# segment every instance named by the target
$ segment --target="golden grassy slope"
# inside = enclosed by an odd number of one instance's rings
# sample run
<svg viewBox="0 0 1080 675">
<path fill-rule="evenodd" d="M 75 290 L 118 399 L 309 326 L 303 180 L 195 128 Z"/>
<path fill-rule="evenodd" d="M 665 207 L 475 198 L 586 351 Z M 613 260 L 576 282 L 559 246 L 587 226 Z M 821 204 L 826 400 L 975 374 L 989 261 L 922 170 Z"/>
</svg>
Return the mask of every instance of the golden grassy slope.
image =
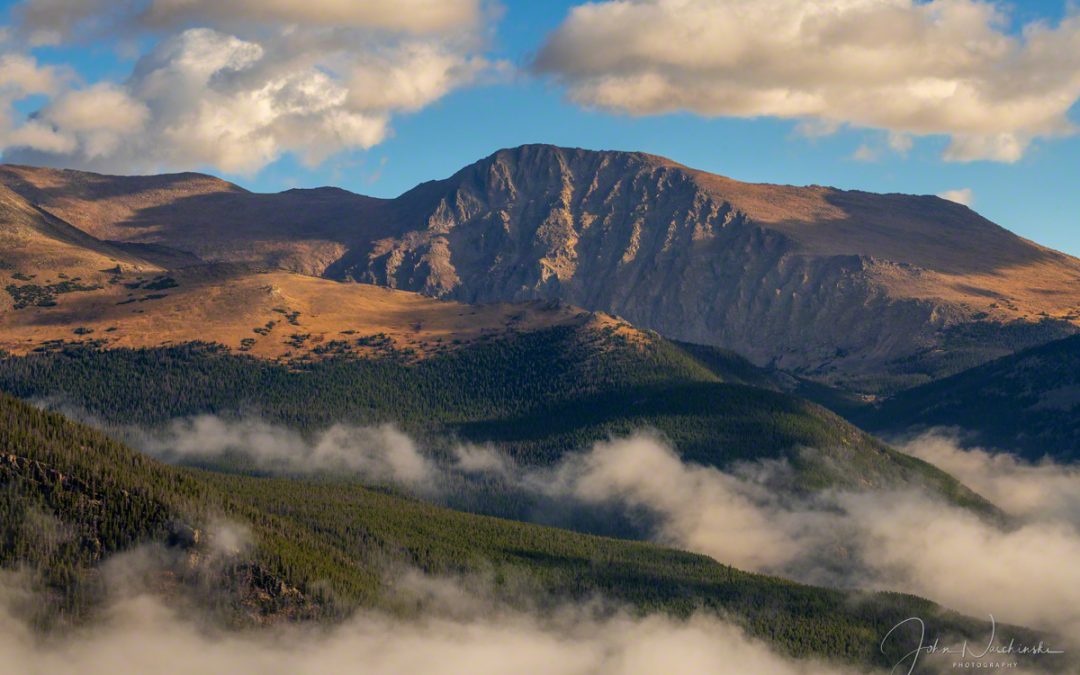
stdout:
<svg viewBox="0 0 1080 675">
<path fill-rule="evenodd" d="M 965 206 L 934 197 L 897 194 L 877 194 L 818 186 L 803 187 L 746 183 L 668 163 L 691 173 L 697 183 L 710 194 L 729 202 L 758 225 L 781 231 L 800 244 L 801 251 L 811 255 L 856 255 L 874 259 L 868 274 L 891 298 L 935 300 L 966 307 L 1000 321 L 1049 317 L 1080 323 L 1080 260 L 1023 238 L 995 224 Z"/>
<path fill-rule="evenodd" d="M 551 326 L 592 322 L 624 324 L 567 306 L 539 303 L 470 306 L 370 285 L 337 282 L 279 271 L 259 272 L 205 266 L 167 273 L 130 273 L 116 276 L 100 290 L 67 293 L 57 296 L 57 306 L 13 309 L 7 296 L 0 312 L 0 348 L 21 355 L 51 341 L 86 342 L 101 340 L 106 347 L 146 347 L 201 341 L 220 343 L 236 351 L 272 359 L 289 359 L 347 351 L 363 357 L 408 348 L 421 357 L 509 332 L 523 332 Z M 26 283 L 9 280 L 9 274 L 0 272 L 0 285 Z M 176 287 L 145 289 L 145 284 L 170 286 L 164 279 L 172 279 Z"/>
</svg>

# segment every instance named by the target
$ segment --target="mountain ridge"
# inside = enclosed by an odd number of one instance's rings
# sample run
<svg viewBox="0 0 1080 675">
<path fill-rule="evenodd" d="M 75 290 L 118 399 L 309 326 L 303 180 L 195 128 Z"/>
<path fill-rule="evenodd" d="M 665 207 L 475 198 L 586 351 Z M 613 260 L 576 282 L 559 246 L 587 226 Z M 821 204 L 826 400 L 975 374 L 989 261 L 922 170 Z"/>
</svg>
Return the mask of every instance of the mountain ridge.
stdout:
<svg viewBox="0 0 1080 675">
<path fill-rule="evenodd" d="M 932 380 L 1020 349 L 1072 334 L 1080 323 L 1080 260 L 1021 238 L 964 207 L 939 198 L 742 182 L 696 170 L 655 155 L 526 145 L 496 152 L 442 180 L 425 182 L 393 199 L 378 199 L 327 187 L 261 196 L 194 173 L 166 177 L 184 189 L 133 189 L 152 178 L 118 178 L 22 167 L 0 167 L 0 181 L 35 206 L 111 244 L 154 259 L 148 245 L 210 261 L 246 262 L 334 279 L 360 281 L 471 303 L 553 299 L 619 316 L 671 338 L 736 350 L 754 361 L 859 391 L 885 393 Z M 63 186 L 74 179 L 97 186 L 92 194 Z M 48 195 L 24 187 L 33 182 L 52 186 Z"/>
</svg>

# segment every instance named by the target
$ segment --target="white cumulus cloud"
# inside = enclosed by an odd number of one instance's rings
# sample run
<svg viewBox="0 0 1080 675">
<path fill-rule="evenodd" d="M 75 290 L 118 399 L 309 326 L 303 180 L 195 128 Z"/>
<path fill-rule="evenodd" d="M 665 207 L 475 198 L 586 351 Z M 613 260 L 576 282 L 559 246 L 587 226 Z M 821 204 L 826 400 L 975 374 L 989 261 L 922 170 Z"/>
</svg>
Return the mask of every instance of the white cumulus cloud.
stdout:
<svg viewBox="0 0 1080 675">
<path fill-rule="evenodd" d="M 890 131 L 890 147 L 902 153 L 910 148 L 910 136 L 945 135 L 951 139 L 943 157 L 955 161 L 986 160 L 1013 162 L 1020 158 L 1034 139 L 1073 133 L 1067 112 L 1080 96 L 1080 14 L 1072 13 L 1056 26 L 1035 22 L 1013 35 L 1002 4 L 981 0 L 731 0 L 610 0 L 576 6 L 543 46 L 534 67 L 568 86 L 570 98 L 583 105 L 643 115 L 685 110 L 708 116 L 756 117 L 765 116 L 803 120 L 801 128 L 834 129 L 846 125 Z"/>
<path fill-rule="evenodd" d="M 123 172 L 207 168 L 249 175 L 290 153 L 311 167 L 340 152 L 373 147 L 390 135 L 393 114 L 423 108 L 494 66 L 483 57 L 482 31 L 488 15 L 481 0 L 422 0 L 355 2 L 316 0 L 305 2 L 234 0 L 169 0 L 71 3 L 54 0 L 27 0 L 14 8 L 15 31 L 26 44 L 86 40 L 148 40 L 153 46 L 140 56 L 126 81 L 62 86 L 55 71 L 40 67 L 30 57 L 12 52 L 0 58 L 0 85 L 8 118 L 1 141 L 6 161 Z M 51 99 L 27 120 L 16 120 L 10 103 L 34 94 L 47 94 Z"/>
<path fill-rule="evenodd" d="M 309 0 L 302 2 L 294 0 L 153 0 L 141 16 L 147 23 L 172 25 L 188 20 L 280 22 L 330 26 L 349 26 L 403 31 L 417 33 L 437 32 L 466 26 L 480 19 L 481 5 L 477 0 Z"/>
<path fill-rule="evenodd" d="M 17 54 L 6 54 L 0 57 L 0 90 L 6 94 L 20 96 L 38 94 L 52 94 L 60 88 L 63 78 L 58 69 L 52 66 L 40 66 L 34 57 Z"/>
<path fill-rule="evenodd" d="M 970 207 L 974 202 L 974 194 L 971 188 L 962 188 L 960 189 L 947 190 L 938 194 L 937 196 L 950 201 Z"/>
</svg>

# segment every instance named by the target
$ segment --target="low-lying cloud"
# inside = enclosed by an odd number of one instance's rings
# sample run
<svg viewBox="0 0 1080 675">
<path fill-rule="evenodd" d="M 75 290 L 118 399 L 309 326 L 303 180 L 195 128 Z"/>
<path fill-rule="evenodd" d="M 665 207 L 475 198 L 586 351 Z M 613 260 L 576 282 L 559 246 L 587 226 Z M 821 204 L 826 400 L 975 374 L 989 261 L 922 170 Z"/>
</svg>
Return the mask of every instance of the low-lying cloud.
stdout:
<svg viewBox="0 0 1080 675">
<path fill-rule="evenodd" d="M 956 438 L 947 433 L 934 431 L 903 442 L 898 445 L 901 450 L 941 468 L 1012 515 L 1022 519 L 1066 522 L 1080 526 L 1080 468 L 1074 465 L 1062 465 L 1049 461 L 1030 463 L 1006 453 L 991 453 L 981 449 L 963 449 Z"/>
<path fill-rule="evenodd" d="M 255 632 L 222 632 L 143 593 L 117 599 L 92 626 L 59 637 L 38 635 L 18 615 L 18 606 L 28 600 L 28 591 L 9 576 L 0 580 L 0 654 L 6 672 L 44 674 L 79 672 L 84 675 L 110 675 L 120 672 L 195 675 L 362 673 L 366 675 L 458 674 L 649 675 L 661 672 L 780 675 L 823 675 L 849 672 L 842 666 L 788 658 L 715 616 L 698 615 L 683 621 L 660 616 L 641 618 L 621 612 L 595 612 L 588 605 L 568 606 L 542 613 L 510 609 L 464 590 L 456 581 L 410 576 L 394 586 L 397 593 L 416 597 L 425 608 L 420 617 L 406 619 L 376 612 L 364 612 L 335 627 L 278 627 Z"/>
<path fill-rule="evenodd" d="M 1046 630 L 1062 637 L 1055 647 L 1077 648 L 1070 640 L 1080 633 L 1080 470 L 1048 463 L 1028 464 L 1006 455 L 960 449 L 948 435 L 928 434 L 898 445 L 903 451 L 943 468 L 998 505 L 1009 518 L 1003 524 L 917 490 L 797 493 L 793 468 L 777 460 L 745 464 L 726 471 L 685 461 L 662 438 L 647 432 L 603 441 L 546 467 L 522 466 L 493 446 L 444 443 L 435 451 L 392 426 L 360 427 L 341 424 L 311 435 L 259 420 L 201 416 L 176 421 L 158 430 L 111 430 L 149 453 L 170 461 L 212 464 L 247 458 L 240 466 L 293 475 L 326 472 L 389 485 L 448 506 L 601 533 L 638 537 L 705 554 L 736 567 L 820 585 L 914 593 L 969 615 Z M 284 629 L 268 634 L 219 634 L 141 594 L 133 572 L 154 555 L 143 550 L 105 567 L 117 588 L 132 587 L 94 630 L 45 643 L 34 638 L 13 610 L 27 595 L 13 586 L 0 593 L 0 652 L 29 672 L 63 672 L 77 662 L 101 664 L 102 673 L 118 667 L 114 654 L 131 652 L 132 664 L 159 665 L 160 654 L 172 650 L 190 657 L 156 672 L 347 672 L 361 662 L 366 673 L 473 672 L 642 673 L 657 671 L 800 673 L 836 672 L 835 667 L 786 659 L 714 616 L 697 616 L 688 621 L 591 612 L 581 606 L 557 611 L 509 609 L 465 584 L 426 579 L 396 585 L 394 593 L 422 593 L 425 604 L 443 607 L 414 621 L 368 612 L 330 630 Z M 247 547 L 244 529 L 215 523 L 209 551 L 226 559 Z"/>
<path fill-rule="evenodd" d="M 584 501 L 616 501 L 655 513 L 658 525 L 654 537 L 664 543 L 704 553 L 735 566 L 825 585 L 892 590 L 923 595 L 961 612 L 1080 636 L 1080 511 L 1073 511 L 1080 489 L 1080 474 L 1047 465 L 1035 467 L 987 454 L 966 454 L 940 438 L 923 439 L 907 449 L 949 469 L 950 464 L 990 497 L 999 497 L 1001 507 L 1018 521 L 1004 525 L 920 491 L 840 492 L 798 496 L 771 488 L 791 469 L 781 464 L 748 466 L 733 474 L 681 461 L 668 446 L 647 435 L 597 444 L 590 452 L 565 460 L 554 488 Z M 1040 478 L 1055 471 L 1060 477 L 1035 491 Z M 1009 485 L 1015 482 L 1019 491 L 1010 495 Z"/>
<path fill-rule="evenodd" d="M 173 421 L 163 429 L 151 432 L 135 429 L 120 430 L 120 434 L 146 452 L 168 461 L 210 460 L 235 452 L 258 470 L 298 474 L 345 471 L 379 482 L 391 482 L 413 487 L 430 486 L 434 480 L 435 468 L 431 461 L 419 451 L 414 440 L 390 424 L 374 427 L 359 427 L 339 424 L 309 437 L 282 426 L 254 419 L 226 420 L 210 414 Z"/>
<path fill-rule="evenodd" d="M 374 481 L 389 482 L 445 505 L 608 534 L 633 535 L 707 555 L 737 567 L 824 585 L 892 590 L 923 595 L 964 613 L 1076 635 L 1080 627 L 1080 471 L 1050 464 L 1030 465 L 1010 457 L 962 450 L 946 437 L 929 435 L 902 446 L 904 450 L 952 473 L 999 506 L 1010 518 L 1007 525 L 917 490 L 799 494 L 783 487 L 794 483 L 792 469 L 783 462 L 747 463 L 728 472 L 683 461 L 663 439 L 646 433 L 597 443 L 586 451 L 569 454 L 553 467 L 522 467 L 491 446 L 460 445 L 436 456 L 393 427 L 359 428 L 339 425 L 311 438 L 262 422 L 201 417 L 174 423 L 162 435 L 146 437 L 136 445 L 167 459 L 210 459 L 224 452 L 245 452 L 263 469 L 299 473 L 342 468 Z M 511 493 L 513 500 L 487 500 L 487 496 Z M 514 511 L 501 510 L 499 504 L 513 504 Z"/>
<path fill-rule="evenodd" d="M 566 85 L 571 99 L 583 105 L 641 115 L 688 111 L 708 116 L 749 117 L 766 116 L 801 120 L 800 128 L 809 135 L 829 134 L 844 125 L 885 130 L 894 138 L 938 134 L 950 138 L 943 157 L 954 161 L 987 160 L 1014 162 L 1022 157 L 1033 140 L 1074 133 L 1067 113 L 1080 96 L 1080 15 L 1074 9 L 1057 25 L 1038 21 L 1013 32 L 1005 3 L 977 0 L 727 0 L 609 0 L 577 5 L 542 47 L 534 67 Z"/>
</svg>

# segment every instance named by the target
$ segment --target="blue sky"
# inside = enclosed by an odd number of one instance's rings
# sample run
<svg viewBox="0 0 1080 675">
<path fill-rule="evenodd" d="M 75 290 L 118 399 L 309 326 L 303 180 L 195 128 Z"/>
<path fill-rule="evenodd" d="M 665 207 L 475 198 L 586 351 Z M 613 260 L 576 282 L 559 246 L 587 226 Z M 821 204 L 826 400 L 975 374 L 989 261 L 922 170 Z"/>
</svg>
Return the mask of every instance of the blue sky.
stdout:
<svg viewBox="0 0 1080 675">
<path fill-rule="evenodd" d="M 884 146 L 886 131 L 845 126 L 826 136 L 809 138 L 797 131 L 797 121 L 764 117 L 746 119 L 681 112 L 639 115 L 593 109 L 568 101 L 566 88 L 549 79 L 525 73 L 456 88 L 415 111 L 394 113 L 388 138 L 368 149 L 340 153 L 311 168 L 289 153 L 253 173 L 229 173 L 211 165 L 203 168 L 259 192 L 332 184 L 373 196 L 394 196 L 421 181 L 444 177 L 499 148 L 535 142 L 600 149 L 640 150 L 665 156 L 694 167 L 749 181 L 826 185 L 871 191 L 934 194 L 948 190 L 971 189 L 974 209 L 1023 236 L 1080 256 L 1080 136 L 1036 139 L 1020 159 L 1011 163 L 992 161 L 947 162 L 942 159 L 946 136 L 918 136 L 907 155 L 885 152 L 874 161 L 858 161 L 852 156 L 861 145 Z M 550 33 L 557 29 L 575 3 L 568 0 L 503 0 L 501 16 L 489 26 L 485 57 L 509 61 L 525 70 Z M 106 40 L 77 43 L 67 40 L 58 45 L 29 49 L 42 64 L 67 64 L 86 82 L 125 82 L 140 54 L 140 48 L 119 50 Z M 1045 0 L 1008 6 L 1011 33 L 1034 20 L 1058 22 L 1067 10 L 1064 1 Z M 42 96 L 16 101 L 15 110 L 24 115 L 43 105 Z M 159 37 L 143 35 L 136 44 L 146 47 Z M 1068 118 L 1080 123 L 1074 104 Z M 17 3 L 5 2 L 5 11 Z"/>
</svg>

